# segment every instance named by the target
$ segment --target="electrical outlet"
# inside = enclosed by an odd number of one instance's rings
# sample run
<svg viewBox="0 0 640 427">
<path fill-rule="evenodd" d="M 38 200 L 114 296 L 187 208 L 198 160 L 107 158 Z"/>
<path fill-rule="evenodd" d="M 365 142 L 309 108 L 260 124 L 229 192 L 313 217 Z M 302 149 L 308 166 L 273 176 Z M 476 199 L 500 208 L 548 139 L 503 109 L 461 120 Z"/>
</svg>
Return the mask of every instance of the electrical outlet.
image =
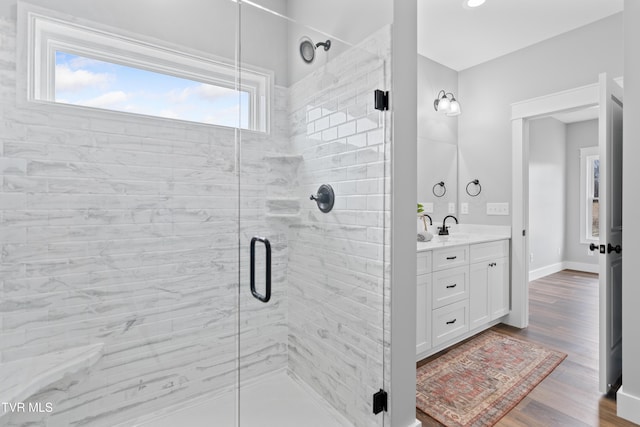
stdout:
<svg viewBox="0 0 640 427">
<path fill-rule="evenodd" d="M 448 205 L 448 213 L 451 214 L 455 214 L 456 212 L 456 203 L 452 202 L 451 201 Z"/>
<path fill-rule="evenodd" d="M 530 262 L 533 263 L 534 259 L 534 254 L 532 253 L 530 253 Z"/>
<path fill-rule="evenodd" d="M 434 203 L 430 203 L 422 202 L 424 213 L 432 214 L 434 211 Z"/>
<path fill-rule="evenodd" d="M 509 215 L 509 203 L 487 203 L 486 206 L 486 214 L 489 215 Z"/>
<path fill-rule="evenodd" d="M 469 214 L 469 203 L 465 202 L 462 202 L 460 205 L 460 213 L 463 214 Z"/>
</svg>

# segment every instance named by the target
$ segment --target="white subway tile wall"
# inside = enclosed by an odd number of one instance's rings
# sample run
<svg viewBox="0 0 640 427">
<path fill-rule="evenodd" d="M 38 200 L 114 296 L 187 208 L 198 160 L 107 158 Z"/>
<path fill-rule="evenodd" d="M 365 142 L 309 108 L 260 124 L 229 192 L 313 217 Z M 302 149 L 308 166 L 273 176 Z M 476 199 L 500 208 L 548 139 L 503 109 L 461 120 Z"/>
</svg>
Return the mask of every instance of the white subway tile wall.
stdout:
<svg viewBox="0 0 640 427">
<path fill-rule="evenodd" d="M 105 355 L 93 368 L 46 388 L 32 399 L 54 402 L 54 414 L 13 414 L 1 420 L 11 426 L 46 420 L 48 426 L 109 426 L 203 394 L 230 389 L 236 382 L 237 330 L 239 319 L 241 380 L 283 369 L 311 386 L 358 427 L 381 425 L 382 417 L 371 414 L 371 395 L 383 385 L 383 352 L 388 349 L 388 288 L 384 300 L 383 273 L 388 277 L 388 206 L 389 144 L 390 116 L 373 110 L 373 89 L 389 86 L 390 32 L 387 27 L 290 88 L 276 87 L 273 94 L 271 134 L 241 131 L 242 160 L 236 163 L 236 130 L 181 122 L 17 102 L 16 83 L 16 22 L 0 21 L 0 363 L 93 343 L 105 343 Z M 273 295 L 270 304 L 259 303 L 248 292 L 249 239 L 256 234 L 270 237 L 273 249 Z M 308 198 L 322 182 L 333 185 L 337 198 L 333 212 L 323 215 Z M 238 264 L 242 275 L 238 294 Z"/>
<path fill-rule="evenodd" d="M 385 28 L 292 86 L 289 93 L 293 149 L 304 157 L 299 172 L 300 221 L 290 227 L 288 279 L 289 345 L 288 365 L 291 372 L 311 386 L 357 427 L 382 426 L 383 416 L 372 414 L 372 397 L 385 383 L 382 364 L 390 360 L 386 354 L 384 328 L 388 326 L 388 289 L 384 293 L 383 269 L 388 274 L 388 252 L 385 259 L 384 232 L 389 226 L 389 192 L 385 190 L 385 173 L 389 173 L 389 144 L 385 144 L 385 131 L 390 142 L 390 114 L 374 110 L 374 90 L 389 88 L 390 30 Z M 334 210 L 324 215 L 308 198 L 323 183 L 331 184 L 336 194 Z"/>
</svg>

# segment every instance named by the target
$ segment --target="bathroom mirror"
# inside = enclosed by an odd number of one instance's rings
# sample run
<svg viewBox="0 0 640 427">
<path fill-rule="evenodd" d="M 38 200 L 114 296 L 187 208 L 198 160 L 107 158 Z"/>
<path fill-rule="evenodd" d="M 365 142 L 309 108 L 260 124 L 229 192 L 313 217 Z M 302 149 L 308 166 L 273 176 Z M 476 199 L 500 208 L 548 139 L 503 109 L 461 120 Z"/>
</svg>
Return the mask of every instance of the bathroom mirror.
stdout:
<svg viewBox="0 0 640 427">
<path fill-rule="evenodd" d="M 424 207 L 424 211 L 431 216 L 434 222 L 441 222 L 446 215 L 451 214 L 457 215 L 458 183 L 458 117 L 448 116 L 434 109 L 434 101 L 442 90 L 458 95 L 458 72 L 421 55 L 418 55 L 418 136 L 417 159 L 417 202 L 422 203 Z"/>
<path fill-rule="evenodd" d="M 455 210 L 457 205 L 457 146 L 446 142 L 437 142 L 423 138 L 419 138 L 417 152 L 418 163 L 417 168 L 417 201 L 423 204 L 426 213 L 430 215 L 434 221 L 439 222 L 450 213 L 448 204 L 452 203 Z"/>
</svg>

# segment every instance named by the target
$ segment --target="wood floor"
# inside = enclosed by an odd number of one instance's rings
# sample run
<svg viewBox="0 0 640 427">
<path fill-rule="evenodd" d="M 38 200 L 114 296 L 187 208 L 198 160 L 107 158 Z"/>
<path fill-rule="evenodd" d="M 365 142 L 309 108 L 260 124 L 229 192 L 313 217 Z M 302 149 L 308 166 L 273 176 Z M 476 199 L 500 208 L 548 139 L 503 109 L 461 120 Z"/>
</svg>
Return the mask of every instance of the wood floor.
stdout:
<svg viewBox="0 0 640 427">
<path fill-rule="evenodd" d="M 530 326 L 522 330 L 504 325 L 497 325 L 492 329 L 529 341 L 536 342 L 548 347 L 567 353 L 568 357 L 526 397 L 496 425 L 501 427 L 562 426 L 582 426 L 623 427 L 636 425 L 616 416 L 616 403 L 613 398 L 602 396 L 598 390 L 598 275 L 568 270 L 530 282 Z M 439 426 L 443 425 L 417 409 L 417 418 L 426 426 Z M 442 354 L 441 353 L 418 363 L 418 367 Z"/>
</svg>

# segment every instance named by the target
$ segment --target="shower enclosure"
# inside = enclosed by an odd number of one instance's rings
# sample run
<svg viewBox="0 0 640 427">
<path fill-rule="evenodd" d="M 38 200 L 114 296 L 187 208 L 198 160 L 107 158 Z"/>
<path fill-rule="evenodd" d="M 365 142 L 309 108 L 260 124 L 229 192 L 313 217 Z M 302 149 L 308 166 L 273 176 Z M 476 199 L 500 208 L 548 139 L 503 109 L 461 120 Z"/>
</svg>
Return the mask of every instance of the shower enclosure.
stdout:
<svg viewBox="0 0 640 427">
<path fill-rule="evenodd" d="M 0 425 L 94 426 L 133 425 L 246 426 L 325 425 L 365 427 L 385 425 L 384 394 L 389 382 L 389 196 L 390 118 L 384 95 L 390 85 L 390 25 L 372 28 L 334 12 L 317 16 L 318 5 L 306 0 L 157 2 L 90 2 L 34 0 L 0 9 L 1 182 L 0 197 L 0 379 L 0 398 L 26 404 L 24 411 L 0 408 Z M 331 211 L 323 212 L 313 198 L 324 183 L 336 194 Z"/>
</svg>

